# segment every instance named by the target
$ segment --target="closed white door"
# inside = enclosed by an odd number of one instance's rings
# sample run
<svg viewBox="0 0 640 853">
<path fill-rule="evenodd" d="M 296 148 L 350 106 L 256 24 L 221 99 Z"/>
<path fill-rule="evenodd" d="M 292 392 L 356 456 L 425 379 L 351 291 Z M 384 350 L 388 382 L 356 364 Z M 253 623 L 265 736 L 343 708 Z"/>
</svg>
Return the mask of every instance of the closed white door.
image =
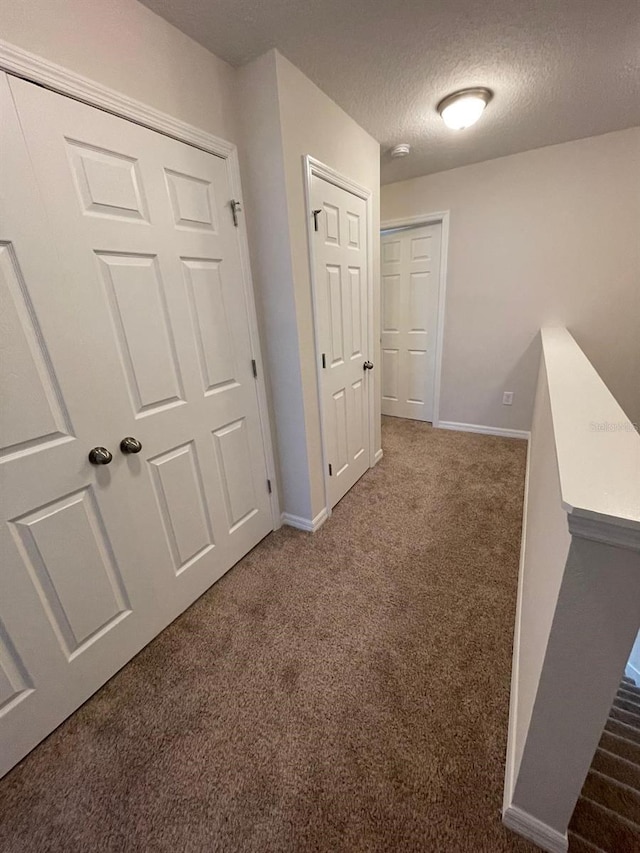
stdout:
<svg viewBox="0 0 640 853">
<path fill-rule="evenodd" d="M 437 324 L 441 253 L 441 223 L 432 225 L 383 233 L 381 239 L 382 309 L 382 414 L 432 422 L 433 418 Z"/>
<path fill-rule="evenodd" d="M 237 235 L 228 203 L 231 198 L 226 161 L 26 82 L 2 75 L 2 146 L 0 262 L 5 350 L 2 362 L 3 573 L 0 582 L 0 772 L 8 769 L 272 529 L 265 458 L 252 360 L 248 306 L 243 282 Z M 105 446 L 113 457 L 108 465 L 92 465 L 86 456 L 94 446 Z M 142 444 L 139 453 L 123 453 L 119 444 L 127 436 Z"/>
<path fill-rule="evenodd" d="M 334 506 L 369 468 L 369 396 L 373 386 L 368 348 L 368 311 L 366 205 L 364 200 L 314 175 L 311 179 L 310 196 L 317 230 L 312 231 L 314 264 L 314 285 L 316 297 L 316 332 L 321 368 L 321 398 L 323 430 L 328 461 L 327 481 L 330 506 Z"/>
</svg>

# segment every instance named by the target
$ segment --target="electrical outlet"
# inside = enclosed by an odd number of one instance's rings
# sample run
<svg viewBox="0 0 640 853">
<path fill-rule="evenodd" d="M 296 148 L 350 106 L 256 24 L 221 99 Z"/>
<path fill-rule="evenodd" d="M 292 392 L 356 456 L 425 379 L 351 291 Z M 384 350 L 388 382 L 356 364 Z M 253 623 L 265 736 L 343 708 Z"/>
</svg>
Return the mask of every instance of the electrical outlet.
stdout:
<svg viewBox="0 0 640 853">
<path fill-rule="evenodd" d="M 514 392 L 510 391 L 506 391 L 504 392 L 503 393 L 503 405 L 511 406 L 513 402 Z"/>
</svg>

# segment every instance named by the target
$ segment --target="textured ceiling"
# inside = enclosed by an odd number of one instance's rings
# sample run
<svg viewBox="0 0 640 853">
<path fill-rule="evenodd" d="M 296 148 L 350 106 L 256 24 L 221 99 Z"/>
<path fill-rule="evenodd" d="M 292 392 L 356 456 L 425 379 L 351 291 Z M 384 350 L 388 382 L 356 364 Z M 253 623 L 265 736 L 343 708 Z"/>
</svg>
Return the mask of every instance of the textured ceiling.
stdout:
<svg viewBox="0 0 640 853">
<path fill-rule="evenodd" d="M 573 139 L 595 135 L 640 124 L 640 0 L 329 0 L 142 0 L 146 5 L 232 65 L 241 65 L 275 46 L 382 144 L 382 183 L 387 183 Z M 436 102 L 455 89 L 480 85 L 492 88 L 496 94 L 479 123 L 466 131 L 448 131 L 435 111 Z M 399 142 L 411 143 L 411 156 L 393 162 L 386 151 Z"/>
</svg>

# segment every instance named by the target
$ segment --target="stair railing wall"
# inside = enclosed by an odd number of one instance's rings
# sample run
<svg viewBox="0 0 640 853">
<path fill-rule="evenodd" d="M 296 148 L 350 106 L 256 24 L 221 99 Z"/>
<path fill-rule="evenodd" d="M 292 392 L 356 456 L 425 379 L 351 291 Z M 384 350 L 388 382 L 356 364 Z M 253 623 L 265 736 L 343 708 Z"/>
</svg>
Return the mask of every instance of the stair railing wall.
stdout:
<svg viewBox="0 0 640 853">
<path fill-rule="evenodd" d="M 542 330 L 542 351 L 528 459 L 520 571 L 514 645 L 503 815 L 504 824 L 551 852 L 568 850 L 567 828 L 640 625 L 640 437 L 566 328 L 547 328 Z"/>
</svg>

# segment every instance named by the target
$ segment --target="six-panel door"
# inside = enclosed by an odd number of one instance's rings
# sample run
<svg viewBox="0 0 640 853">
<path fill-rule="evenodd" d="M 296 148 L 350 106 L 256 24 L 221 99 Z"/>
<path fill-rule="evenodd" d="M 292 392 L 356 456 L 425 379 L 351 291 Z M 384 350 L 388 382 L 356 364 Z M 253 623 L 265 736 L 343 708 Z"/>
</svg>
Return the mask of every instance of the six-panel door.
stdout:
<svg viewBox="0 0 640 853">
<path fill-rule="evenodd" d="M 364 200 L 314 175 L 310 189 L 312 208 L 319 212 L 316 217 L 318 230 L 313 232 L 314 278 L 317 311 L 316 330 L 322 365 L 320 390 L 324 435 L 330 473 L 327 481 L 330 503 L 333 507 L 369 468 L 369 396 L 372 379 L 364 364 L 368 361 L 368 322 L 366 204 Z"/>
<path fill-rule="evenodd" d="M 433 404 L 441 243 L 441 225 L 438 224 L 384 233 L 381 239 L 382 307 L 382 414 L 429 421 L 433 420 Z"/>
<path fill-rule="evenodd" d="M 12 404 L 3 410 L 1 467 L 9 500 L 4 507 L 3 553 L 9 555 L 0 604 L 0 730 L 7 769 L 272 529 L 265 458 L 238 241 L 228 204 L 231 197 L 226 161 L 18 79 L 2 77 L 4 151 L 14 158 L 2 177 L 3 232 L 0 236 L 0 271 L 9 341 L 1 379 Z M 90 466 L 86 455 L 93 445 L 104 445 L 114 454 L 111 465 Z M 123 454 L 118 444 L 127 435 L 143 443 L 140 454 Z"/>
</svg>

